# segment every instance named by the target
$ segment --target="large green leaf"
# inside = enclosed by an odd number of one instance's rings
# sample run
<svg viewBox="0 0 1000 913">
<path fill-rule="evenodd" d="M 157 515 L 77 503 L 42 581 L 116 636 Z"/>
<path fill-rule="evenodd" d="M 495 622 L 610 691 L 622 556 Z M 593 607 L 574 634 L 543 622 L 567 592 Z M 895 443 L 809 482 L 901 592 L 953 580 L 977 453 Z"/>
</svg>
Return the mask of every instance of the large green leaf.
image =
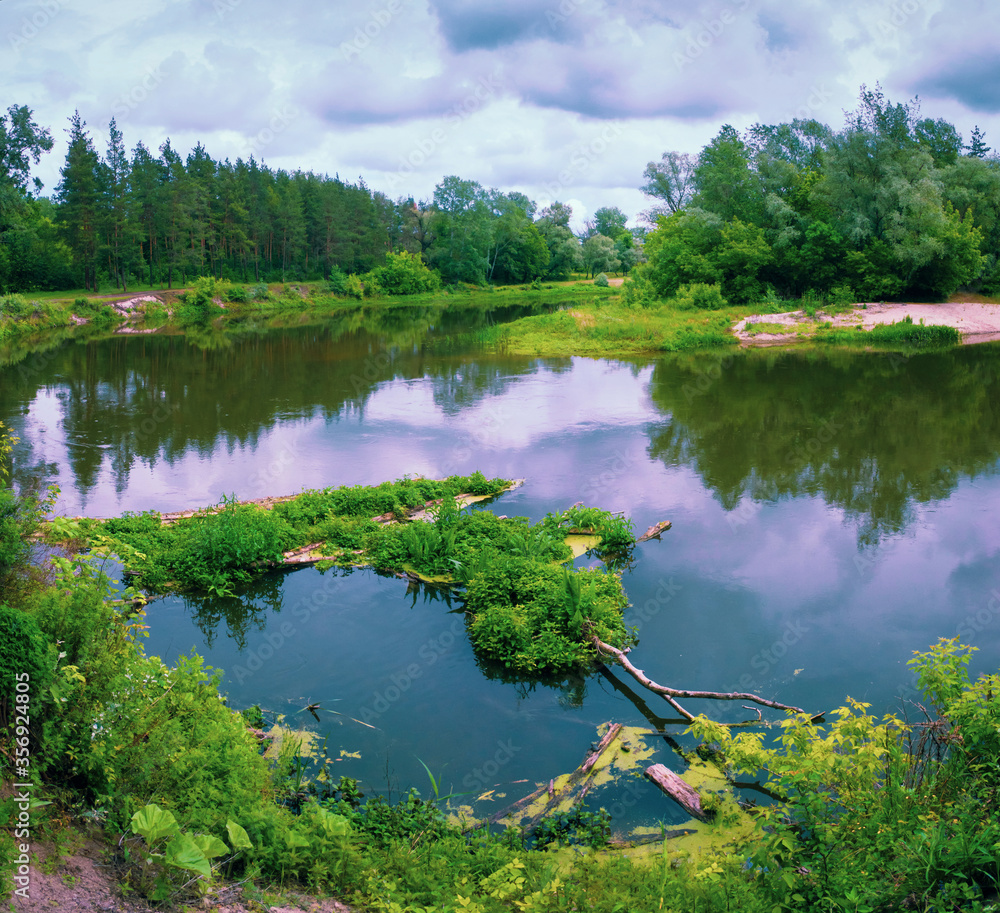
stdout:
<svg viewBox="0 0 1000 913">
<path fill-rule="evenodd" d="M 171 839 L 166 848 L 164 862 L 171 866 L 210 877 L 211 873 L 211 864 L 203 851 L 188 834 L 179 833 Z"/>
<path fill-rule="evenodd" d="M 151 846 L 161 838 L 179 833 L 179 827 L 174 816 L 170 811 L 162 809 L 154 804 L 149 804 L 135 813 L 131 820 L 131 826 L 133 831 L 143 836 L 147 844 Z"/>
<path fill-rule="evenodd" d="M 241 825 L 230 820 L 226 826 L 230 842 L 234 850 L 241 850 L 252 849 L 252 844 L 246 831 Z"/>
<path fill-rule="evenodd" d="M 228 854 L 229 849 L 223 841 L 211 835 L 196 835 L 193 839 L 198 847 L 209 859 Z"/>
<path fill-rule="evenodd" d="M 337 838 L 349 836 L 350 830 L 350 824 L 346 817 L 332 813 L 318 806 L 315 810 L 314 815 L 322 827 L 325 834 L 328 838 Z"/>
</svg>

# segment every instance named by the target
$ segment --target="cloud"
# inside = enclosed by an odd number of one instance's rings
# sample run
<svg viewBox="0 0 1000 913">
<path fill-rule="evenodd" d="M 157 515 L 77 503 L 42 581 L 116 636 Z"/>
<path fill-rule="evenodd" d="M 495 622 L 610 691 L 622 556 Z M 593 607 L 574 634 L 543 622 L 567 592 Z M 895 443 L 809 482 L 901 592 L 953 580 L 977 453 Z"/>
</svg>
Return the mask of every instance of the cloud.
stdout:
<svg viewBox="0 0 1000 913">
<path fill-rule="evenodd" d="M 509 0 L 505 3 L 491 8 L 475 0 L 433 0 L 432 6 L 440 25 L 441 33 L 452 50 L 458 53 L 476 49 L 492 50 L 524 40 L 543 31 L 546 24 L 544 13 L 533 0 Z"/>
<path fill-rule="evenodd" d="M 917 80 L 917 86 L 921 94 L 939 98 L 953 98 L 972 110 L 992 114 L 1000 113 L 1000 58 L 992 51 L 958 57 L 948 61 L 935 72 L 928 74 Z"/>
</svg>

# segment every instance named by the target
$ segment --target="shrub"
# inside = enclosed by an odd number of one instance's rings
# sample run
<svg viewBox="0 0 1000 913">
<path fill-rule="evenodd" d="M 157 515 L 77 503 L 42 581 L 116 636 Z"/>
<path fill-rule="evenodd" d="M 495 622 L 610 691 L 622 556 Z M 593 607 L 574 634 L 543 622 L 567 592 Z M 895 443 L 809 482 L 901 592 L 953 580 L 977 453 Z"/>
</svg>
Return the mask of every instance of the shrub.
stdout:
<svg viewBox="0 0 1000 913">
<path fill-rule="evenodd" d="M 724 297 L 718 284 L 693 283 L 680 286 L 670 303 L 679 309 L 717 310 L 728 307 L 728 303 Z"/>
<path fill-rule="evenodd" d="M 209 277 L 202 277 L 197 279 L 192 289 L 182 294 L 178 299 L 181 305 L 176 314 L 183 322 L 198 323 L 205 322 L 220 314 L 223 310 L 215 302 L 215 297 L 225 292 L 225 286 L 220 283 L 218 289 L 216 279 Z"/>
<path fill-rule="evenodd" d="M 355 275 L 348 275 L 344 281 L 344 289 L 343 294 L 349 297 L 360 300 L 365 296 L 365 287 L 359 277 Z"/>
<path fill-rule="evenodd" d="M 609 287 L 609 280 L 607 275 L 602 272 L 596 277 L 593 282 L 594 286 L 605 288 Z"/>
<path fill-rule="evenodd" d="M 436 271 L 430 270 L 417 254 L 403 252 L 387 254 L 386 263 L 370 271 L 365 278 L 365 296 L 372 296 L 375 292 L 369 292 L 369 283 L 374 280 L 381 292 L 388 295 L 407 295 L 438 290 L 441 286 L 441 277 Z"/>
<path fill-rule="evenodd" d="M 564 568 L 527 558 L 499 557 L 472 577 L 466 592 L 466 610 L 469 616 L 469 636 L 478 654 L 519 674 L 561 673 L 590 664 L 595 649 L 583 633 L 583 622 L 587 621 L 599 639 L 615 646 L 623 646 L 628 637 L 621 615 L 627 603 L 618 576 L 599 570 L 585 570 L 569 573 Z"/>
<path fill-rule="evenodd" d="M 35 753 L 41 729 L 39 723 L 43 717 L 43 707 L 48 704 L 48 696 L 54 665 L 54 647 L 50 653 L 51 642 L 45 635 L 34 618 L 25 612 L 0 604 L 0 733 L 14 735 L 12 724 L 17 705 L 16 696 L 19 692 L 27 694 L 29 702 L 27 706 L 34 743 L 27 746 Z M 0 742 L 0 762 L 9 747 Z M 15 745 L 8 749 L 13 757 Z"/>
</svg>

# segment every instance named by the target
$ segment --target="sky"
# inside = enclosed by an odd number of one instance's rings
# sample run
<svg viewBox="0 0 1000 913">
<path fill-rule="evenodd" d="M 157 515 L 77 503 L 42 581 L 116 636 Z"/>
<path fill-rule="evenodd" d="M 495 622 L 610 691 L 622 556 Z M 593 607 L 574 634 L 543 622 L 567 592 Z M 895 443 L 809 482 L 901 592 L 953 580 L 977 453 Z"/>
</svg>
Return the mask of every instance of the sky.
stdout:
<svg viewBox="0 0 1000 913">
<path fill-rule="evenodd" d="M 948 119 L 968 141 L 975 124 L 985 131 L 987 144 L 1000 146 L 1000 57 L 994 45 L 1000 30 L 1000 4 L 983 0 L 730 0 L 723 2 L 632 0 L 353 0 L 349 2 L 222 0 L 0 0 L 0 76 L 9 104 L 28 105 L 57 143 L 34 171 L 51 194 L 65 158 L 68 118 L 78 109 L 102 155 L 106 150 L 108 122 L 114 117 L 130 150 L 139 140 L 155 151 L 167 138 L 183 156 L 199 141 L 216 160 L 254 157 L 274 168 L 311 171 L 365 184 L 392 197 L 429 200 L 442 177 L 455 175 L 506 191 L 521 191 L 543 206 L 557 200 L 570 203 L 578 226 L 600 206 L 619 206 L 634 223 L 652 201 L 640 192 L 645 166 L 669 150 L 696 153 L 727 123 L 738 129 L 811 117 L 840 129 L 862 86 L 880 83 L 891 102 L 920 99 L 922 116 Z"/>
</svg>

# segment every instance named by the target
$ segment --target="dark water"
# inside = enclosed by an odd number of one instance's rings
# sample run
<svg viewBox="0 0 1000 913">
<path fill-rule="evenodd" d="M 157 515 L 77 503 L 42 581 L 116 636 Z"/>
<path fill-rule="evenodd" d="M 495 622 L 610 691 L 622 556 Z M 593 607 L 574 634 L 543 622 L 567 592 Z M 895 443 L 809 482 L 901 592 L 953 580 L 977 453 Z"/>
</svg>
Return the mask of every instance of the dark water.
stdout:
<svg viewBox="0 0 1000 913">
<path fill-rule="evenodd" d="M 631 657 L 653 679 L 682 688 L 750 690 L 818 712 L 841 705 L 848 695 L 887 713 L 913 692 L 906 660 L 944 635 L 978 646 L 975 670 L 1000 666 L 1000 380 L 997 345 L 914 356 L 769 351 L 637 361 L 551 360 L 497 356 L 446 341 L 450 329 L 434 314 L 365 331 L 347 321 L 227 337 L 152 336 L 65 343 L 0 369 L 0 418 L 22 438 L 16 453 L 19 478 L 60 484 L 60 512 L 101 516 L 215 503 L 225 492 L 245 498 L 337 484 L 375 483 L 413 473 L 436 477 L 473 471 L 528 480 L 492 507 L 498 512 L 537 518 L 578 501 L 629 514 L 639 530 L 663 518 L 675 525 L 662 539 L 639 546 L 624 581 L 641 641 Z M 460 601 L 363 570 L 346 575 L 308 569 L 274 575 L 234 600 L 163 599 L 150 606 L 148 649 L 169 661 L 194 648 L 227 672 L 224 686 L 235 706 L 258 702 L 326 735 L 334 751 L 360 752 L 339 766 L 374 790 L 429 787 L 422 760 L 449 791 L 495 786 L 512 798 L 577 765 L 605 720 L 681 731 L 662 703 L 602 674 L 556 683 L 504 682 L 479 666 L 465 638 Z M 683 816 L 640 781 L 632 793 L 600 797 L 624 821 L 680 821 Z M 728 722 L 748 717 L 739 705 L 689 705 Z M 320 702 L 320 724 L 301 708 Z M 659 760 L 680 767 L 663 742 Z"/>
</svg>

